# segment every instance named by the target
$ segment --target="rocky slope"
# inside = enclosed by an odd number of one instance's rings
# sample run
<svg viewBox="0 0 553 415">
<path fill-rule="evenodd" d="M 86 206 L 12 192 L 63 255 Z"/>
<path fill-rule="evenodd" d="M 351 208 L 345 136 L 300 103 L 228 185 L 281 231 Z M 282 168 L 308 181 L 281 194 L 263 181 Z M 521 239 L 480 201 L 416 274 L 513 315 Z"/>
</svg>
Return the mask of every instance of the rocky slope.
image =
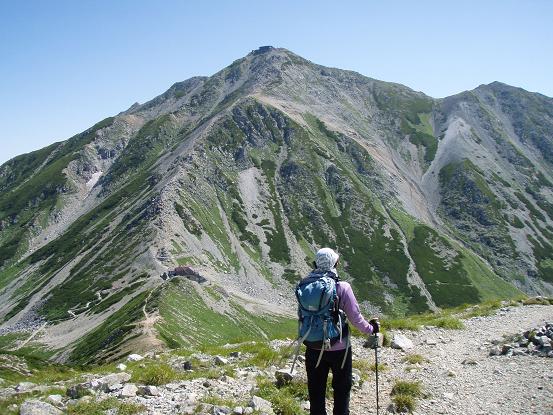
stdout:
<svg viewBox="0 0 553 415">
<path fill-rule="evenodd" d="M 116 358 L 129 349 L 148 348 L 160 338 L 172 346 L 201 343 L 205 337 L 227 342 L 237 335 L 209 330 L 190 333 L 190 323 L 203 327 L 215 320 L 229 327 L 252 327 L 250 335 L 266 337 L 274 334 L 274 327 L 258 314 L 289 325 L 293 314 L 291 284 L 308 271 L 314 249 L 322 245 L 336 246 L 343 256 L 341 276 L 351 281 L 366 312 L 404 314 L 529 293 L 552 293 L 553 269 L 552 99 L 496 82 L 440 101 L 400 85 L 363 77 L 357 73 L 316 65 L 284 49 L 262 47 L 212 76 L 193 78 L 173 85 L 167 92 L 144 104 L 138 104 L 68 140 L 16 158 L 0 166 L 0 333 L 15 336 L 9 347 L 18 347 L 30 336 L 20 330 L 37 330 L 32 340 L 44 343 L 58 360 L 87 361 Z M 181 264 L 193 267 L 208 283 L 168 282 L 159 277 Z"/>
<path fill-rule="evenodd" d="M 121 364 L 96 369 L 96 373 L 62 372 L 61 381 L 39 382 L 41 370 L 36 370 L 28 382 L 20 382 L 21 377 L 5 380 L 0 387 L 0 407 L 11 413 L 37 406 L 46 407 L 54 414 L 67 410 L 71 413 L 91 413 L 99 408 L 146 414 L 192 413 L 207 414 L 304 414 L 307 408 L 304 364 L 300 361 L 293 378 L 287 375 L 291 362 L 290 341 L 275 341 L 268 343 L 231 344 L 211 349 L 210 353 L 193 353 L 181 350 L 176 353 L 147 353 L 147 358 L 132 354 Z M 450 330 L 427 326 L 420 331 L 390 331 L 387 335 L 392 338 L 402 334 L 412 340 L 409 348 L 404 350 L 385 347 L 379 350 L 380 414 L 395 411 L 390 390 L 400 381 L 419 383 L 423 394 L 416 399 L 414 414 L 549 414 L 553 408 L 552 370 L 553 358 L 522 353 L 503 355 L 490 354 L 491 346 L 523 331 L 553 320 L 553 305 L 510 306 L 506 305 L 488 316 L 476 316 L 463 320 L 464 329 Z M 363 347 L 364 338 L 353 338 L 354 362 L 354 384 L 351 402 L 351 414 L 376 414 L 375 394 L 374 351 Z M 1 368 L 12 367 L 14 372 L 29 371 L 21 359 L 2 355 Z M 332 410 L 329 398 L 328 411 Z"/>
</svg>

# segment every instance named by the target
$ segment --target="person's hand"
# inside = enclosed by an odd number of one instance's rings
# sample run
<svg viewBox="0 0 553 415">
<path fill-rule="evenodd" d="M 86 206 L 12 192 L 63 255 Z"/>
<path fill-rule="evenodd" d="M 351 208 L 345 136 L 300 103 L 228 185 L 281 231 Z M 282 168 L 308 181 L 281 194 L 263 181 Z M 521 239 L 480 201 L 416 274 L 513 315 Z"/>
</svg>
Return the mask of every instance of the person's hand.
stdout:
<svg viewBox="0 0 553 415">
<path fill-rule="evenodd" d="M 378 320 L 378 318 L 374 318 L 369 321 L 369 325 L 371 326 L 373 335 L 374 334 L 376 334 L 380 332 L 380 324 Z"/>
</svg>

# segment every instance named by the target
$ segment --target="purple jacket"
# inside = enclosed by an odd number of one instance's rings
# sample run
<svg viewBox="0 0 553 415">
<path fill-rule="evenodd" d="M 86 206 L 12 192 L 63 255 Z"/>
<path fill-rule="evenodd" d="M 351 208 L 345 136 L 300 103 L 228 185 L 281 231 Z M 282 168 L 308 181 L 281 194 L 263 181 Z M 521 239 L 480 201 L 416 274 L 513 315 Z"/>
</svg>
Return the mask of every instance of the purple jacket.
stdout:
<svg viewBox="0 0 553 415">
<path fill-rule="evenodd" d="M 352 324 L 363 333 L 368 334 L 372 334 L 372 328 L 361 314 L 359 306 L 351 287 L 350 283 L 343 281 L 337 282 L 337 294 L 339 301 L 339 307 L 345 312 L 349 322 Z M 334 344 L 329 350 L 332 351 L 342 350 L 346 348 L 346 339 L 344 338 L 341 342 L 339 341 Z"/>
</svg>

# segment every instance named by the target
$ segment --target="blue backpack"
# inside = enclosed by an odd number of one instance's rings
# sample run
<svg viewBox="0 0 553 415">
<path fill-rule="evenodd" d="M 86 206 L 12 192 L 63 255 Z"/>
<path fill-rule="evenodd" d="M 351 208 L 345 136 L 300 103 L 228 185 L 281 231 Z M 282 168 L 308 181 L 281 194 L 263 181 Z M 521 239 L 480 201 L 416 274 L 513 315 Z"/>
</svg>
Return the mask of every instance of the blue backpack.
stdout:
<svg viewBox="0 0 553 415">
<path fill-rule="evenodd" d="M 319 365 L 323 352 L 347 335 L 347 327 L 346 320 L 338 305 L 339 300 L 336 292 L 337 277 L 333 272 L 316 270 L 311 273 L 296 286 L 295 292 L 298 303 L 298 319 L 299 323 L 296 356 L 292 368 L 292 372 L 300 347 L 303 342 L 308 348 L 321 349 L 317 365 Z"/>
</svg>

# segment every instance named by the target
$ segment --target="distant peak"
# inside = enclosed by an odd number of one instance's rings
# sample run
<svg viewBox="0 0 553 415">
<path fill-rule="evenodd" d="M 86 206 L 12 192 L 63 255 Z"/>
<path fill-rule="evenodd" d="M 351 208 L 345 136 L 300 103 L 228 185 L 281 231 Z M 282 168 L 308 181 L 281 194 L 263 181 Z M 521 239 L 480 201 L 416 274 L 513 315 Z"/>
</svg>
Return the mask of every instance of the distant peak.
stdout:
<svg viewBox="0 0 553 415">
<path fill-rule="evenodd" d="M 258 55 L 266 53 L 276 49 L 272 46 L 262 46 L 257 49 L 251 52 L 251 55 Z"/>
</svg>

